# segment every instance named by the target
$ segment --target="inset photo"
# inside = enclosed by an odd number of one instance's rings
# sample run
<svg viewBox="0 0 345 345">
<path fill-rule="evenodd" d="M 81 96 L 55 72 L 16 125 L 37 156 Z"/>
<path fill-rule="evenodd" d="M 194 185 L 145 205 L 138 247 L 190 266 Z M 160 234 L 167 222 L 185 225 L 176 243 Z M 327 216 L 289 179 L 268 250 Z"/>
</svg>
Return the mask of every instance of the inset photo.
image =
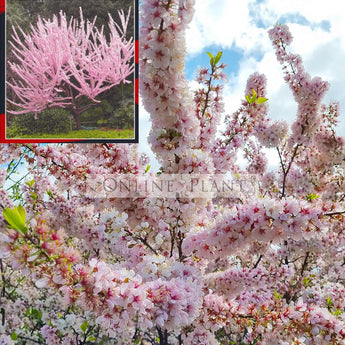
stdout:
<svg viewBox="0 0 345 345">
<path fill-rule="evenodd" d="M 5 28 L 5 44 L 2 48 L 2 59 L 4 64 L 5 76 L 3 83 L 3 102 L 0 121 L 1 131 L 1 142 L 27 143 L 42 142 L 138 142 L 138 102 L 137 98 L 138 79 L 136 63 L 138 53 L 135 49 L 137 37 L 138 0 L 19 0 L 6 0 L 2 23 Z"/>
</svg>

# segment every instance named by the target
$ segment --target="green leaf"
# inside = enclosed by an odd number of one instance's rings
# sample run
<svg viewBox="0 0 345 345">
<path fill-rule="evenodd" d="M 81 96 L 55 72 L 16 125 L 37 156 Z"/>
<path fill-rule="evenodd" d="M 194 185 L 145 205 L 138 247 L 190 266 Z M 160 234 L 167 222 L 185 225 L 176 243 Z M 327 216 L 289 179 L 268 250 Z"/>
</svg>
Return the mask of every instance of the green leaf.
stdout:
<svg viewBox="0 0 345 345">
<path fill-rule="evenodd" d="M 36 194 L 32 192 L 30 194 L 33 200 L 37 200 L 38 198 L 37 194 Z"/>
<path fill-rule="evenodd" d="M 145 168 L 145 173 L 147 173 L 150 169 L 150 165 L 147 165 L 146 170 Z"/>
<path fill-rule="evenodd" d="M 80 327 L 80 329 L 84 332 L 82 333 L 86 333 L 87 328 L 88 326 L 88 324 L 87 319 Z"/>
<path fill-rule="evenodd" d="M 261 104 L 267 101 L 268 99 L 263 97 L 259 97 L 256 102 L 258 103 L 256 104 Z"/>
<path fill-rule="evenodd" d="M 280 300 L 282 297 L 282 295 L 278 294 L 277 291 L 274 291 L 274 298 L 275 296 L 276 300 Z"/>
<path fill-rule="evenodd" d="M 96 341 L 96 338 L 93 336 L 91 336 L 87 338 L 87 341 L 92 342 Z"/>
<path fill-rule="evenodd" d="M 251 99 L 250 95 L 246 95 L 245 97 L 248 103 L 251 104 Z"/>
<path fill-rule="evenodd" d="M 339 310 L 341 309 L 337 309 L 332 313 L 334 316 L 338 316 L 344 313 L 342 312 L 344 311 Z"/>
<path fill-rule="evenodd" d="M 306 288 L 307 287 L 311 285 L 311 281 L 308 277 L 304 277 L 303 280 L 303 284 Z"/>
<path fill-rule="evenodd" d="M 34 185 L 35 181 L 33 178 L 31 181 L 27 181 L 26 184 L 30 187 L 32 187 Z"/>
<path fill-rule="evenodd" d="M 26 219 L 25 215 L 26 216 L 25 210 L 22 205 L 19 205 L 17 208 L 18 212 L 20 216 L 20 217 L 25 224 L 25 217 Z"/>
<path fill-rule="evenodd" d="M 11 337 L 11 339 L 15 341 L 16 339 L 17 341 L 18 337 L 16 333 L 14 332 L 12 332 Z"/>
<path fill-rule="evenodd" d="M 251 104 L 252 104 L 256 101 L 257 97 L 257 93 L 253 88 L 253 95 L 251 99 Z"/>
<path fill-rule="evenodd" d="M 215 63 L 214 62 L 214 56 L 209 52 L 206 53 L 209 55 L 210 59 L 210 64 L 212 67 Z"/>
<path fill-rule="evenodd" d="M 8 164 L 7 171 L 8 174 L 11 170 L 14 164 L 14 160 L 10 160 L 12 161 Z"/>
<path fill-rule="evenodd" d="M 19 230 L 21 233 L 26 234 L 27 232 L 27 228 L 25 224 L 25 209 L 21 205 L 17 207 L 17 206 L 13 209 L 7 208 L 3 210 L 3 215 L 6 220 L 11 228 L 17 230 Z"/>
<path fill-rule="evenodd" d="M 207 53 L 210 58 L 211 59 L 215 58 L 214 57 L 210 52 L 207 52 Z"/>
<path fill-rule="evenodd" d="M 332 301 L 330 297 L 327 297 L 327 306 L 330 307 L 333 305 Z"/>
<path fill-rule="evenodd" d="M 214 63 L 215 65 L 218 64 L 218 63 L 220 60 L 222 56 L 222 52 L 220 51 L 219 51 L 214 60 Z"/>
<path fill-rule="evenodd" d="M 42 313 L 41 311 L 30 307 L 26 309 L 25 316 L 28 316 L 32 318 L 40 321 L 42 318 Z"/>
<path fill-rule="evenodd" d="M 140 344 L 141 341 L 140 338 L 138 338 L 135 340 L 135 344 Z"/>
<path fill-rule="evenodd" d="M 49 197 L 53 197 L 53 195 L 51 191 L 50 190 L 46 190 L 48 191 L 46 192 Z"/>
<path fill-rule="evenodd" d="M 306 197 L 308 201 L 310 201 L 318 198 L 320 196 L 316 194 L 312 194 L 312 193 L 308 195 L 306 196 L 308 197 Z"/>
</svg>

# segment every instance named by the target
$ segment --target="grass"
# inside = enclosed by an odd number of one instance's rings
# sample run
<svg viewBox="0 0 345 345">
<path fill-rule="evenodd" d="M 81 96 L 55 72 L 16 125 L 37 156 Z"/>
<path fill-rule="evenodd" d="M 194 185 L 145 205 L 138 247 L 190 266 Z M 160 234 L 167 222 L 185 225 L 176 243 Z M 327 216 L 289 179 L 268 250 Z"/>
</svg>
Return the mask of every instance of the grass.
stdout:
<svg viewBox="0 0 345 345">
<path fill-rule="evenodd" d="M 97 129 L 95 130 L 74 130 L 67 133 L 48 134 L 46 133 L 42 134 L 28 135 L 23 135 L 17 138 L 23 138 L 42 139 L 40 138 L 49 139 L 107 139 L 134 139 L 134 129 L 118 130 L 103 130 Z"/>
</svg>

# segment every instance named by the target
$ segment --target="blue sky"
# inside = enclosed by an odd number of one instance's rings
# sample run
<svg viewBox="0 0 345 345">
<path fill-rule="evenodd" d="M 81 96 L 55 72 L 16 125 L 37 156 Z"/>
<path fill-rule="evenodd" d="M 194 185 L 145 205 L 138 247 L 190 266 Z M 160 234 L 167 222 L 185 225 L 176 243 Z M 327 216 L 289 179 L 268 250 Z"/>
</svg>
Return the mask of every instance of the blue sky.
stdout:
<svg viewBox="0 0 345 345">
<path fill-rule="evenodd" d="M 209 65 L 209 61 L 210 59 L 206 52 L 208 51 L 214 55 L 216 55 L 219 50 L 223 52 L 221 61 L 222 61 L 228 65 L 225 69 L 225 73 L 229 76 L 237 72 L 239 68 L 239 63 L 243 57 L 242 52 L 235 48 L 231 49 L 225 49 L 219 45 L 211 45 L 208 49 L 194 56 L 187 56 L 185 67 L 186 76 L 188 80 L 192 80 L 195 78 L 197 69 Z"/>
<path fill-rule="evenodd" d="M 320 76 L 331 83 L 331 87 L 324 101 L 337 100 L 340 104 L 341 118 L 339 134 L 345 135 L 345 94 L 344 90 L 345 78 L 345 70 L 344 66 L 345 56 L 345 14 L 343 10 L 344 4 L 342 0 L 290 0 L 286 1 L 278 0 L 196 0 L 194 17 L 186 33 L 186 45 L 187 49 L 186 64 L 186 76 L 191 82 L 191 88 L 196 87 L 193 81 L 196 69 L 208 63 L 207 51 L 214 53 L 220 50 L 224 51 L 222 61 L 228 65 L 226 72 L 228 76 L 228 82 L 224 85 L 225 115 L 233 112 L 239 107 L 243 94 L 248 76 L 255 72 L 264 73 L 268 79 L 267 90 L 270 110 L 269 114 L 271 118 L 292 121 L 296 113 L 297 108 L 290 91 L 284 83 L 281 68 L 275 57 L 274 50 L 268 38 L 267 32 L 276 22 L 288 24 L 294 38 L 290 50 L 301 55 L 306 69 L 313 76 Z M 146 140 L 150 127 L 149 116 L 141 106 L 140 111 L 140 151 L 151 152 Z"/>
</svg>

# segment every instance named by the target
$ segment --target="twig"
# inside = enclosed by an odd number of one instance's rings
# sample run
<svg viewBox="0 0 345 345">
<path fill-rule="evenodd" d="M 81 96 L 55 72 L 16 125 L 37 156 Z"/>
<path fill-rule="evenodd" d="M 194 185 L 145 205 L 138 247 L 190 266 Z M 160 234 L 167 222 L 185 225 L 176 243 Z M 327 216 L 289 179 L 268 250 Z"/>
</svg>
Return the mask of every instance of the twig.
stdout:
<svg viewBox="0 0 345 345">
<path fill-rule="evenodd" d="M 295 147 L 295 148 L 288 166 L 286 170 L 283 164 L 281 156 L 278 148 L 277 148 L 280 158 L 282 166 L 283 172 L 283 183 L 281 195 L 281 198 L 284 198 L 285 196 L 286 178 L 289 171 L 290 170 L 295 157 L 296 157 L 298 148 L 299 148 L 300 144 L 297 144 Z"/>
<path fill-rule="evenodd" d="M 263 257 L 263 256 L 261 253 L 258 259 L 253 268 L 256 269 L 260 262 Z"/>
<path fill-rule="evenodd" d="M 302 263 L 301 273 L 300 275 L 302 276 L 307 266 L 307 261 L 310 253 L 309 250 L 306 254 L 303 264 Z"/>
<path fill-rule="evenodd" d="M 345 214 L 345 211 L 339 211 L 335 212 L 326 213 L 323 215 L 327 216 L 340 215 Z"/>
</svg>

